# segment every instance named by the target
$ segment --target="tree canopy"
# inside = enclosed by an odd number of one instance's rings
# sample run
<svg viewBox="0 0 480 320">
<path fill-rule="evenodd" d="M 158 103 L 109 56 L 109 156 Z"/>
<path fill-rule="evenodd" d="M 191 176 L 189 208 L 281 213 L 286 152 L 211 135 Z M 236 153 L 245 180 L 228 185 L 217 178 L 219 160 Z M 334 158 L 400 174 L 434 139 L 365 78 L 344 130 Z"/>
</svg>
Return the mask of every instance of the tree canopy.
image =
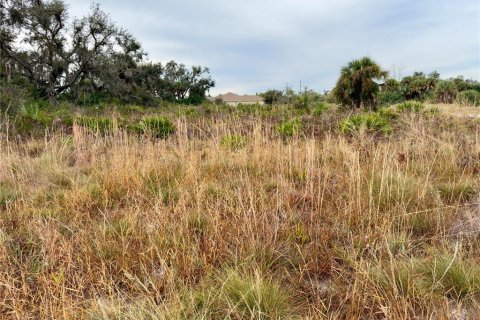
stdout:
<svg viewBox="0 0 480 320">
<path fill-rule="evenodd" d="M 166 64 L 146 62 L 146 54 L 141 45 L 130 32 L 117 26 L 106 13 L 102 11 L 98 5 L 92 5 L 90 13 L 86 16 L 70 22 L 66 4 L 61 0 L 44 1 L 40 0 L 2 0 L 0 7 L 0 17 L 2 21 L 0 29 L 0 54 L 2 62 L 0 76 L 3 83 L 20 82 L 27 83 L 34 98 L 55 99 L 62 95 L 72 98 L 87 94 L 101 94 L 129 101 L 148 102 L 156 98 L 197 102 L 203 100 L 208 89 L 215 85 L 210 76 L 208 67 L 193 66 L 191 70 L 173 60 Z"/>
</svg>

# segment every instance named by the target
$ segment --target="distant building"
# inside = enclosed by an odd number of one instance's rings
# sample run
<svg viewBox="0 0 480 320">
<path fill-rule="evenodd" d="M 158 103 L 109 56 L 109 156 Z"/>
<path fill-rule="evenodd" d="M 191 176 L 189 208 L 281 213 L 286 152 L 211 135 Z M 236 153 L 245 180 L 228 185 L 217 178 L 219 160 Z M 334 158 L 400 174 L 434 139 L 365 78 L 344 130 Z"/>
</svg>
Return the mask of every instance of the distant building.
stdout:
<svg viewBox="0 0 480 320">
<path fill-rule="evenodd" d="M 221 94 L 217 96 L 212 99 L 214 101 L 222 101 L 227 104 L 232 106 L 236 106 L 239 104 L 258 104 L 263 105 L 264 101 L 262 97 L 257 95 L 238 95 L 234 93 L 230 92 L 229 92 L 225 94 Z"/>
</svg>

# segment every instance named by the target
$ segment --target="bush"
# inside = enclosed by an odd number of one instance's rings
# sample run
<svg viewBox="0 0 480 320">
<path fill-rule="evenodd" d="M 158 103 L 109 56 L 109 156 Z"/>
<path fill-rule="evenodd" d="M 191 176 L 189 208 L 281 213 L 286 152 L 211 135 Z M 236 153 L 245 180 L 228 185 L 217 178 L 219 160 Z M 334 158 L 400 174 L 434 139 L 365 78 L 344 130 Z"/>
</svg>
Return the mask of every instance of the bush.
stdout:
<svg viewBox="0 0 480 320">
<path fill-rule="evenodd" d="M 424 105 L 422 103 L 415 101 L 407 101 L 397 105 L 397 110 L 401 112 L 419 112 L 424 109 Z"/>
<path fill-rule="evenodd" d="M 403 78 L 400 83 L 401 92 L 406 99 L 417 100 L 424 101 L 432 97 L 435 86 L 438 80 L 438 74 L 433 73 L 429 75 L 427 75 L 422 72 L 415 72 L 412 76 L 408 76 Z"/>
<path fill-rule="evenodd" d="M 397 112 L 391 108 L 380 108 L 377 112 L 378 115 L 386 119 L 394 119 L 399 117 L 397 116 L 399 116 Z"/>
<path fill-rule="evenodd" d="M 310 101 L 310 100 L 309 96 L 305 93 L 306 94 L 299 95 L 296 100 L 294 104 L 294 107 L 298 109 L 307 109 L 309 105 Z"/>
<path fill-rule="evenodd" d="M 14 123 L 15 125 L 15 129 L 18 134 L 26 134 L 43 132 L 47 127 L 51 126 L 53 122 L 53 117 L 45 109 L 46 105 L 35 101 L 29 104 L 21 106 L 16 115 Z"/>
<path fill-rule="evenodd" d="M 174 133 L 175 129 L 174 125 L 168 118 L 160 116 L 152 116 L 142 119 L 135 127 L 137 131 L 143 134 L 147 134 L 157 138 L 165 139 L 170 135 Z"/>
<path fill-rule="evenodd" d="M 387 134 L 391 133 L 392 129 L 388 120 L 388 119 L 377 113 L 369 113 L 371 114 L 358 115 L 354 115 L 345 119 L 340 122 L 340 131 L 345 134 L 364 133 L 362 132 L 378 133 Z"/>
<path fill-rule="evenodd" d="M 453 103 L 455 100 L 458 93 L 458 91 L 457 87 L 454 82 L 450 81 L 440 81 L 437 85 L 434 92 L 435 101 L 441 103 Z"/>
<path fill-rule="evenodd" d="M 398 91 L 382 91 L 384 92 L 379 92 L 377 96 L 377 101 L 380 106 L 388 106 L 403 102 L 405 99 L 402 93 Z"/>
<path fill-rule="evenodd" d="M 480 106 L 480 92 L 475 90 L 468 90 L 461 92 L 457 95 L 457 99 L 456 99 L 459 104 L 463 106 Z"/>
<path fill-rule="evenodd" d="M 329 106 L 323 102 L 319 102 L 314 108 L 312 112 L 313 115 L 318 116 L 319 116 L 329 109 Z"/>
<path fill-rule="evenodd" d="M 282 122 L 277 125 L 276 129 L 279 134 L 284 137 L 291 137 L 296 134 L 300 131 L 302 125 L 300 119 L 296 118 L 295 119 L 289 120 Z"/>
</svg>

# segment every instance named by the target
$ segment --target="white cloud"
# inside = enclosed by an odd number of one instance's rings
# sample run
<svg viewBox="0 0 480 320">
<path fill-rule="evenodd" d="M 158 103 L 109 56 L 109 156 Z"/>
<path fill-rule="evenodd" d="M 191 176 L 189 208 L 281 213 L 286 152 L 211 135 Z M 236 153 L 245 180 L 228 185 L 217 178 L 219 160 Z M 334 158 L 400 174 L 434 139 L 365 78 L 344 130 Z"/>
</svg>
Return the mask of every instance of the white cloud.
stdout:
<svg viewBox="0 0 480 320">
<path fill-rule="evenodd" d="M 411 0 L 390 1 L 370 0 L 365 1 L 343 0 L 338 1 L 278 0 L 227 2 L 218 0 L 176 1 L 121 1 L 108 0 L 100 2 L 101 8 L 122 26 L 131 31 L 143 44 L 152 60 L 163 61 L 174 59 L 188 65 L 197 64 L 209 66 L 217 85 L 212 94 L 229 90 L 245 93 L 252 93 L 271 88 L 282 88 L 288 83 L 295 85 L 301 80 L 310 87 L 319 90 L 332 88 L 341 66 L 350 60 L 368 54 L 389 70 L 395 65 L 405 75 L 416 70 L 429 71 L 437 70 L 445 77 L 464 73 L 466 77 L 480 79 L 480 36 L 479 32 L 480 2 L 469 0 L 450 1 L 444 0 L 415 1 Z M 72 16 L 83 16 L 90 6 L 82 0 L 70 1 Z"/>
</svg>

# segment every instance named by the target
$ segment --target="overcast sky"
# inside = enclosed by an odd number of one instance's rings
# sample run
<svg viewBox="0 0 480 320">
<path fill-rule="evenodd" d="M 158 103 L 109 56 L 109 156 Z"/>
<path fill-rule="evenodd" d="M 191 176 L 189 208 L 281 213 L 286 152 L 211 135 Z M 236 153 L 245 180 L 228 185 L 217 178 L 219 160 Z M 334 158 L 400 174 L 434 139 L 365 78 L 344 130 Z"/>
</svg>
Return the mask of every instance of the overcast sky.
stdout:
<svg viewBox="0 0 480 320">
<path fill-rule="evenodd" d="M 333 87 L 341 66 L 353 59 L 368 55 L 379 63 L 394 76 L 404 76 L 416 71 L 439 71 L 443 78 L 460 75 L 480 81 L 480 0 L 337 0 L 333 1 L 283 0 L 246 0 L 240 1 L 200 0 L 105 0 L 96 2 L 121 26 L 133 33 L 147 51 L 150 60 L 164 62 L 174 59 L 187 65 L 200 65 L 209 67 L 216 84 L 215 89 L 210 90 L 212 95 L 229 91 L 243 94 L 261 92 L 271 88 L 283 89 L 288 85 L 298 90 L 300 82 L 317 91 L 328 90 Z M 66 0 L 70 7 L 71 16 L 80 17 L 88 13 L 91 3 L 84 0 Z"/>
</svg>

